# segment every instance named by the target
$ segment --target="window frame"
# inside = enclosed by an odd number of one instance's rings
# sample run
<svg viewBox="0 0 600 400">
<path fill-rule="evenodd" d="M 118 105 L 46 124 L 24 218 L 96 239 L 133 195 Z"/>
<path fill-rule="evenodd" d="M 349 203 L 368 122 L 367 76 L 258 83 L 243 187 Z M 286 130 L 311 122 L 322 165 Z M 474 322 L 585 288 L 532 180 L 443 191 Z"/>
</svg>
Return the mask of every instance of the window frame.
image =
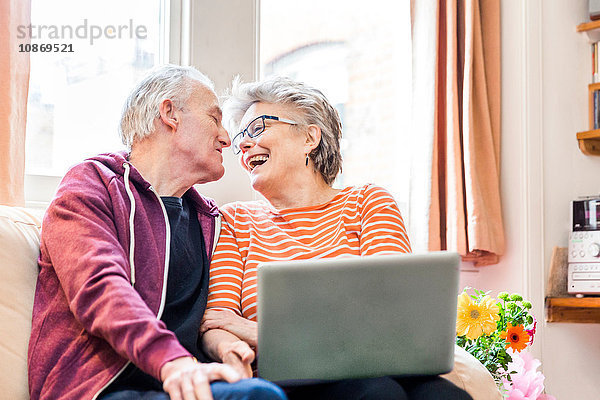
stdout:
<svg viewBox="0 0 600 400">
<path fill-rule="evenodd" d="M 184 65 L 189 65 L 190 51 L 190 38 L 191 10 L 192 6 L 190 0 L 162 0 L 161 7 L 161 24 L 163 28 L 162 37 L 165 39 L 159 44 L 162 54 L 166 55 L 161 62 L 166 62 Z M 37 209 L 45 209 L 50 203 L 63 176 L 40 174 L 26 174 L 24 178 L 24 187 L 25 207 Z"/>
</svg>

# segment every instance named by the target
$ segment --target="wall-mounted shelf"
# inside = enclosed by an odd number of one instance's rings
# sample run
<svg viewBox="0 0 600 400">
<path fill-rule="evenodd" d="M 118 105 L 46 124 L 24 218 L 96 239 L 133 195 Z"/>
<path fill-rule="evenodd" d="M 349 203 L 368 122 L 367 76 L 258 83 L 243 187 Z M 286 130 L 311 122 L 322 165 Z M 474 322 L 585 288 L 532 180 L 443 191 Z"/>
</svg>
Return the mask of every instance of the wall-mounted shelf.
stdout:
<svg viewBox="0 0 600 400">
<path fill-rule="evenodd" d="M 595 42 L 600 41 L 600 20 L 595 20 L 597 21 L 593 21 L 580 24 L 576 27 L 576 32 L 583 32 L 587 35 L 590 42 Z"/>
<path fill-rule="evenodd" d="M 553 322 L 586 323 L 600 323 L 600 297 L 586 297 L 582 298 L 568 297 L 548 297 L 546 300 L 546 322 Z"/>
<path fill-rule="evenodd" d="M 595 130 L 585 131 L 577 133 L 577 138 L 579 145 L 580 150 L 587 155 L 600 155 L 600 128 Z"/>
<path fill-rule="evenodd" d="M 600 110 L 594 108 L 594 103 L 599 108 L 598 99 L 600 91 L 600 83 L 593 83 L 588 85 L 589 123 L 589 130 L 577 133 L 577 138 L 580 151 L 587 155 L 591 155 L 600 156 L 600 129 L 593 129 L 598 127 L 598 114 Z M 576 27 L 577 32 L 582 32 L 586 34 L 591 43 L 600 42 L 600 20 L 580 24 Z M 594 99 L 594 94 L 596 94 L 596 102 Z"/>
</svg>

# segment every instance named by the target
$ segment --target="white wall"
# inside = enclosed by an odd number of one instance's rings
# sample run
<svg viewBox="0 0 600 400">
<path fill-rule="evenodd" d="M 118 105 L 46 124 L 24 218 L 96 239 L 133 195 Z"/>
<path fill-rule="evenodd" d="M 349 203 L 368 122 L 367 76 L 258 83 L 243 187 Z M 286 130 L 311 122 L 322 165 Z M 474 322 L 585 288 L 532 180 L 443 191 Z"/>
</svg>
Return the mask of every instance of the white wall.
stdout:
<svg viewBox="0 0 600 400">
<path fill-rule="evenodd" d="M 556 245 L 567 246 L 569 226 L 569 201 L 580 195 L 600 194 L 600 157 L 585 156 L 578 150 L 574 136 L 576 132 L 588 129 L 587 100 L 587 86 L 590 82 L 591 70 L 590 46 L 585 35 L 576 33 L 573 27 L 587 20 L 587 1 L 545 0 L 542 9 L 543 120 L 544 134 L 543 148 L 544 220 L 544 267 L 549 265 L 552 247 Z M 556 394 L 558 399 L 598 399 L 600 390 L 598 376 L 600 372 L 600 324 L 554 324 L 548 324 L 544 332 L 543 353 L 549 391 Z"/>
<path fill-rule="evenodd" d="M 499 265 L 482 269 L 471 278 L 477 287 L 494 290 L 519 291 L 533 301 L 539 332 L 532 350 L 542 361 L 547 391 L 559 399 L 598 399 L 600 388 L 598 377 L 600 370 L 600 324 L 544 323 L 544 291 L 553 246 L 567 247 L 569 227 L 569 202 L 578 196 L 600 193 L 600 157 L 585 156 L 578 150 L 575 133 L 587 129 L 587 85 L 590 81 L 590 50 L 586 36 L 575 32 L 575 26 L 587 20 L 587 0 L 502 0 L 502 97 L 502 195 L 507 241 L 507 253 Z"/>
</svg>

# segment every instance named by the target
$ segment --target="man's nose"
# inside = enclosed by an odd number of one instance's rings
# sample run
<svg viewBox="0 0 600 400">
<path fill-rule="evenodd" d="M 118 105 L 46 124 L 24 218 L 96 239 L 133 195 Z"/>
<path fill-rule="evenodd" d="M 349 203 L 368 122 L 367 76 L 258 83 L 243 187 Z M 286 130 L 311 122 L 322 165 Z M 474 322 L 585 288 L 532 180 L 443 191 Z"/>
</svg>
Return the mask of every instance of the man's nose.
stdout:
<svg viewBox="0 0 600 400">
<path fill-rule="evenodd" d="M 219 140 L 219 141 L 224 148 L 231 146 L 231 140 L 228 133 L 225 128 L 221 125 L 220 129 Z"/>
</svg>

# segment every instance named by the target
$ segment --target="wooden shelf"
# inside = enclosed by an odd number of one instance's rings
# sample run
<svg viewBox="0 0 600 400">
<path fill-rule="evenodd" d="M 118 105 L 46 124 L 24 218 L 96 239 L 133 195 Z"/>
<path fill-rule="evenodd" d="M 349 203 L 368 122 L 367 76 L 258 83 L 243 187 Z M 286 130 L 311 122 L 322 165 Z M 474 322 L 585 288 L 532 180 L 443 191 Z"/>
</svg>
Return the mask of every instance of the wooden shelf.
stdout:
<svg viewBox="0 0 600 400">
<path fill-rule="evenodd" d="M 579 24 L 576 28 L 577 32 L 585 32 L 590 30 L 599 29 L 600 27 L 600 20 L 595 20 L 597 21 L 592 21 Z"/>
<path fill-rule="evenodd" d="M 576 29 L 577 32 L 582 32 L 586 33 L 590 42 L 595 42 L 600 40 L 600 20 L 596 20 L 598 21 L 594 21 L 583 23 L 578 25 Z"/>
<path fill-rule="evenodd" d="M 580 150 L 587 155 L 600 155 L 600 128 L 595 130 L 585 131 L 577 133 L 577 138 Z"/>
<path fill-rule="evenodd" d="M 600 297 L 586 297 L 582 298 L 570 297 L 558 298 L 560 297 L 548 297 L 546 300 L 546 322 L 553 322 L 586 323 L 600 323 Z"/>
<path fill-rule="evenodd" d="M 595 121 L 596 115 L 594 111 L 595 106 L 594 95 L 600 93 L 600 82 L 596 83 L 588 84 L 588 113 L 589 119 L 588 123 L 591 130 L 577 133 L 577 138 L 580 151 L 587 155 L 593 155 L 597 156 L 600 155 L 600 129 L 592 129 L 597 126 L 597 121 Z M 596 21 L 591 23 L 583 24 L 581 25 L 593 25 L 595 30 L 597 27 L 600 33 L 600 21 Z"/>
<path fill-rule="evenodd" d="M 596 129 L 596 130 L 585 131 L 577 133 L 577 138 L 578 140 L 591 139 L 600 139 L 600 129 Z"/>
</svg>

